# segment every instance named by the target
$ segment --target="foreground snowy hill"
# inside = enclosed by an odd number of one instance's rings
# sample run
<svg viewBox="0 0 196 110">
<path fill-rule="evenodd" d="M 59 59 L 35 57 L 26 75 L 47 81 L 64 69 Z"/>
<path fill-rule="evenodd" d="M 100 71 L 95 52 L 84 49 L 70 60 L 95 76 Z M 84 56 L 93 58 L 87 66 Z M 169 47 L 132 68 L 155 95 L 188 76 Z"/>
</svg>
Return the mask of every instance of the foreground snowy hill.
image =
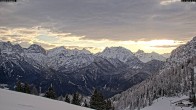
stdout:
<svg viewBox="0 0 196 110">
<path fill-rule="evenodd" d="M 28 94 L 20 93 L 12 91 L 1 89 L 0 90 L 0 110 L 56 110 L 54 109 L 63 110 L 91 110 L 91 109 L 74 105 L 66 103 L 66 102 L 59 101 L 48 99 L 43 97 L 30 95 Z"/>
</svg>

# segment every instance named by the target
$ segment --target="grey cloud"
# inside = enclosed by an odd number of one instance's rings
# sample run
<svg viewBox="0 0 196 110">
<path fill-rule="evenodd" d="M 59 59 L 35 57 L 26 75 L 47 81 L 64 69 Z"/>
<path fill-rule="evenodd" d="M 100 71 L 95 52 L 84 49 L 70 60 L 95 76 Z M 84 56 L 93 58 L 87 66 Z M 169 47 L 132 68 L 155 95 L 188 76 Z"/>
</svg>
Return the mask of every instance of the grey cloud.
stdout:
<svg viewBox="0 0 196 110">
<path fill-rule="evenodd" d="M 82 36 L 85 35 L 86 37 L 82 39 L 99 39 L 122 40 L 134 40 L 136 41 L 141 40 L 164 39 L 185 40 L 189 39 L 195 35 L 196 20 L 195 19 L 196 15 L 195 8 L 196 10 L 196 5 L 190 4 L 186 4 L 178 2 L 167 5 L 161 5 L 159 0 L 122 0 L 124 1 L 116 0 L 40 0 L 26 0 L 20 1 L 17 5 L 1 5 L 3 10 L 0 13 L 0 25 L 5 27 L 14 28 L 21 27 L 28 28 L 36 26 L 40 26 L 51 29 L 57 32 L 64 32 Z"/>
<path fill-rule="evenodd" d="M 35 34 L 36 32 L 37 31 L 27 30 L 19 30 L 18 32 L 22 34 Z"/>
<path fill-rule="evenodd" d="M 46 43 L 38 42 L 34 42 L 32 43 L 40 45 L 47 49 L 50 48 L 55 48 L 57 46 L 55 45 Z"/>
<path fill-rule="evenodd" d="M 181 45 L 161 45 L 159 46 L 152 46 L 150 47 L 163 48 L 175 48 Z"/>
<path fill-rule="evenodd" d="M 0 41 L 9 41 L 8 37 L 7 37 L 3 36 L 5 37 L 1 37 Z"/>
</svg>

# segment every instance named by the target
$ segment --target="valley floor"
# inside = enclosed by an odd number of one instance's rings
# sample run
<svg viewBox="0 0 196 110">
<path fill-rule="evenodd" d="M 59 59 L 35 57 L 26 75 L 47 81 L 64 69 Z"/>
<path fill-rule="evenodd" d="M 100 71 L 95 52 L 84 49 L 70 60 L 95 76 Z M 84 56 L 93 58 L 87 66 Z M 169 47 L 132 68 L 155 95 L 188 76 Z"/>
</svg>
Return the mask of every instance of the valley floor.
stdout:
<svg viewBox="0 0 196 110">
<path fill-rule="evenodd" d="M 0 89 L 0 110 L 91 110 L 91 109 L 74 105 L 70 104 L 69 104 L 65 102 L 54 100 L 48 99 L 43 97 L 31 95 L 8 90 Z"/>
</svg>

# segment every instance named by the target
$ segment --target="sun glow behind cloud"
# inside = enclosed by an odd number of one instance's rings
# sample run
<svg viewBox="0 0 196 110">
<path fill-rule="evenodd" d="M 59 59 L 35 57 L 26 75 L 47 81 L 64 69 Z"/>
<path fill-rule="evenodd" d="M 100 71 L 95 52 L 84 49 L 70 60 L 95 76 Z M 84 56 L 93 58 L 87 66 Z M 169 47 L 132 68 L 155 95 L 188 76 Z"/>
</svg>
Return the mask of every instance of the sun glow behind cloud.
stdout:
<svg viewBox="0 0 196 110">
<path fill-rule="evenodd" d="M 161 0 L 160 4 L 163 5 L 168 5 L 172 3 L 179 2 L 182 0 Z"/>
<path fill-rule="evenodd" d="M 80 49 L 85 48 L 93 53 L 96 53 L 102 51 L 105 47 L 120 46 L 124 47 L 131 50 L 132 52 L 136 52 L 139 49 L 143 50 L 146 52 L 154 52 L 152 51 L 159 53 L 168 53 L 172 51 L 174 49 L 181 44 L 185 43 L 181 41 L 169 40 L 165 40 L 161 39 L 145 41 L 134 41 L 130 40 L 124 41 L 117 41 L 106 39 L 95 40 L 89 39 L 85 39 L 84 40 L 85 36 L 79 36 L 68 33 L 53 32 L 49 29 L 41 28 L 42 27 L 24 28 L 15 28 L 9 29 L 5 27 L 0 27 L 1 34 L 0 36 L 0 40 L 5 41 L 10 41 L 14 43 L 17 43 L 23 46 L 23 47 L 27 47 L 32 44 L 38 44 L 43 46 L 44 48 L 49 49 L 61 46 L 64 46 L 71 49 L 76 48 Z"/>
</svg>

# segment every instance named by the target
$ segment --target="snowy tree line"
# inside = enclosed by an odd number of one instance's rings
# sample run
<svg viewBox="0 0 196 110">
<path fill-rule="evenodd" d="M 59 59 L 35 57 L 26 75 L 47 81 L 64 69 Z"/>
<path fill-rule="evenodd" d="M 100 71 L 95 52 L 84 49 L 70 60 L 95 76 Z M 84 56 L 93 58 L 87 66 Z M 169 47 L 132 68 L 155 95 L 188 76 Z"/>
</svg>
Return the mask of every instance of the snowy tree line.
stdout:
<svg viewBox="0 0 196 110">
<path fill-rule="evenodd" d="M 196 57 L 193 57 L 181 63 L 177 63 L 172 66 L 166 68 L 161 71 L 160 72 L 160 73 L 150 77 L 146 80 L 139 84 L 131 88 L 126 91 L 111 98 L 113 101 L 116 110 L 124 110 L 122 109 L 136 110 L 134 109 L 140 110 L 140 108 L 142 108 L 146 106 L 150 106 L 154 100 L 164 96 L 167 97 L 185 95 L 189 95 L 192 102 L 195 103 L 195 93 L 194 74 L 194 69 L 196 66 Z"/>
</svg>

